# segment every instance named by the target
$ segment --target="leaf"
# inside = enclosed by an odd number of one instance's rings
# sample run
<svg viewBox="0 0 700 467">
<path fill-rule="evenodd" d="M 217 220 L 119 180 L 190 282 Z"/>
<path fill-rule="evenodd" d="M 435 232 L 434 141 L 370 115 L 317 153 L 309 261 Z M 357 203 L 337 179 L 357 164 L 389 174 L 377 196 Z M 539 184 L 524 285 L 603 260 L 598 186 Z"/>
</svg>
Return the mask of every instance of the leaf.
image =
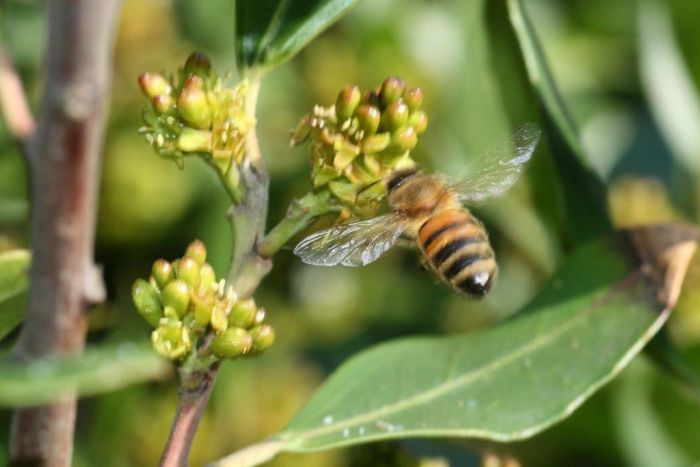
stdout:
<svg viewBox="0 0 700 467">
<path fill-rule="evenodd" d="M 340 367 L 282 431 L 267 442 L 254 446 L 221 461 L 220 466 L 252 465 L 281 451 L 313 451 L 386 439 L 413 437 L 465 437 L 504 441 L 528 438 L 568 416 L 600 387 L 614 377 L 663 325 L 677 297 L 688 263 L 696 248 L 696 232 L 674 224 L 633 230 L 627 234 L 596 241 L 579 247 L 554 276 L 548 286 L 515 319 L 478 333 L 451 337 L 405 339 L 381 345 L 361 353 Z"/>
<path fill-rule="evenodd" d="M 26 250 L 14 250 L 0 253 L 0 341 L 15 328 L 23 319 L 26 307 L 26 291 L 28 284 L 28 271 L 30 263 L 30 252 Z"/>
<path fill-rule="evenodd" d="M 138 345 L 132 342 L 125 342 L 118 345 L 102 348 L 88 349 L 82 356 L 63 359 L 42 359 L 24 363 L 3 361 L 0 365 L 0 406 L 21 406 L 48 403 L 74 391 L 82 395 L 90 395 L 115 390 L 136 383 L 164 377 L 171 372 L 171 366 L 169 362 L 155 354 L 149 345 Z"/>
<path fill-rule="evenodd" d="M 264 73 L 290 59 L 313 39 L 347 12 L 359 0 L 236 0 L 236 46 L 239 69 L 246 70 L 255 68 Z"/>
<path fill-rule="evenodd" d="M 569 235 L 575 243 L 588 241 L 611 230 L 610 222 L 607 215 L 606 188 L 603 182 L 591 168 L 581 145 L 576 125 L 559 92 L 547 64 L 543 51 L 531 22 L 524 8 L 521 0 L 508 0 L 511 21 L 516 35 L 531 83 L 535 90 L 542 109 L 545 131 L 553 152 L 563 194 L 563 207 Z"/>
</svg>

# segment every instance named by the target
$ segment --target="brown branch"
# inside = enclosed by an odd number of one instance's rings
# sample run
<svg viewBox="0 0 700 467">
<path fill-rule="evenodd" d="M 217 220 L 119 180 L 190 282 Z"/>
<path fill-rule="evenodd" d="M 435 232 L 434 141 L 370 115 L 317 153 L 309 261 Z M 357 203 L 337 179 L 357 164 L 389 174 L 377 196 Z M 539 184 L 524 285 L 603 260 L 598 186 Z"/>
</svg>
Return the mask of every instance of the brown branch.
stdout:
<svg viewBox="0 0 700 467">
<path fill-rule="evenodd" d="M 46 67 L 46 85 L 33 149 L 35 158 L 31 170 L 32 218 L 31 222 L 33 255 L 27 315 L 15 352 L 19 359 L 34 359 L 49 355 L 71 355 L 81 352 L 85 341 L 87 307 L 97 294 L 95 290 L 86 290 L 86 284 L 94 283 L 93 248 L 95 213 L 102 143 L 107 110 L 115 21 L 118 17 L 118 0 L 52 0 L 49 4 L 49 28 Z M 11 465 L 70 466 L 76 406 L 76 397 L 69 397 L 48 406 L 19 409 L 13 415 L 10 450 Z"/>
<path fill-rule="evenodd" d="M 0 108 L 10 133 L 18 141 L 27 160 L 31 160 L 30 143 L 31 139 L 35 133 L 36 125 L 34 118 L 31 112 L 23 85 L 11 59 L 4 47 L 0 46 Z"/>
</svg>

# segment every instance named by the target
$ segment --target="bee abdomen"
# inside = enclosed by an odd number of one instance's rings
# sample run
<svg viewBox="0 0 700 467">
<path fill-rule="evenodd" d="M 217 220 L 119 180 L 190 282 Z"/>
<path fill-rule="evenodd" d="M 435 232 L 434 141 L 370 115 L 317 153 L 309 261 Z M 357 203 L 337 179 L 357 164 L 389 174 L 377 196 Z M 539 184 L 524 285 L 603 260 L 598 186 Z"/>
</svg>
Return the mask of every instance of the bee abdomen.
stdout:
<svg viewBox="0 0 700 467">
<path fill-rule="evenodd" d="M 483 227 L 465 210 L 449 210 L 432 217 L 425 222 L 419 231 L 419 242 L 426 257 L 435 271 L 447 282 L 459 292 L 478 297 L 484 296 L 491 288 L 496 271 L 496 265 L 493 252 Z"/>
</svg>

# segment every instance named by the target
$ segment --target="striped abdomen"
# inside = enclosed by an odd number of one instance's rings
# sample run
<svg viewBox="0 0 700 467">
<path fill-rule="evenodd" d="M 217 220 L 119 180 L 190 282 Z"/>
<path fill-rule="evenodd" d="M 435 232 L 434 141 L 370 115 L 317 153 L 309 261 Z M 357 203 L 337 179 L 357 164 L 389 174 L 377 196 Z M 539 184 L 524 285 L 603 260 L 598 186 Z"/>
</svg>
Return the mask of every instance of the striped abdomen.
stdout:
<svg viewBox="0 0 700 467">
<path fill-rule="evenodd" d="M 418 242 L 427 260 L 436 273 L 452 286 L 456 291 L 476 297 L 483 297 L 491 289 L 497 270 L 494 253 L 488 241 L 487 235 L 482 225 L 465 209 L 450 209 L 439 213 L 429 218 L 420 228 L 418 235 Z"/>
</svg>

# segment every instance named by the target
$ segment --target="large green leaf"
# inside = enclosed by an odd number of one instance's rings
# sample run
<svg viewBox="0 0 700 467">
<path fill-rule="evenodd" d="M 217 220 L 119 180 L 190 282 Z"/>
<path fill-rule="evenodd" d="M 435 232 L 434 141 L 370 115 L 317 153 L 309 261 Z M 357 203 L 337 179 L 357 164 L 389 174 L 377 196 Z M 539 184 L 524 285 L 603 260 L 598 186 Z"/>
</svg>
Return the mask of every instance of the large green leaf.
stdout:
<svg viewBox="0 0 700 467">
<path fill-rule="evenodd" d="M 22 320 L 24 316 L 26 305 L 26 291 L 28 284 L 28 271 L 30 263 L 30 253 L 26 250 L 13 250 L 0 254 L 0 340 L 15 328 Z"/>
<path fill-rule="evenodd" d="M 255 69 L 264 72 L 291 58 L 309 42 L 343 15 L 351 7 L 359 0 L 236 0 L 236 43 L 238 64 L 241 70 Z"/>
<path fill-rule="evenodd" d="M 0 406 L 16 406 L 46 403 L 76 391 L 81 395 L 88 395 L 115 390 L 135 383 L 164 377 L 171 372 L 171 363 L 154 353 L 150 345 L 140 345 L 130 342 L 126 342 L 113 346 L 89 349 L 81 356 L 63 359 L 40 359 L 28 363 L 12 362 L 7 361 L 0 363 Z"/>
<path fill-rule="evenodd" d="M 312 451 L 385 439 L 409 437 L 468 437 L 505 441 L 527 438 L 568 416 L 596 390 L 618 373 L 658 330 L 665 321 L 676 298 L 689 260 L 695 250 L 696 234 L 684 228 L 665 225 L 596 241 L 579 247 L 554 276 L 547 287 L 515 319 L 479 333 L 445 338 L 412 338 L 381 345 L 360 354 L 345 364 L 327 381 L 284 430 L 270 440 L 242 451 L 222 461 L 221 465 L 253 465 L 281 451 Z"/>
<path fill-rule="evenodd" d="M 563 196 L 563 206 L 569 237 L 576 243 L 587 241 L 611 230 L 606 207 L 606 189 L 604 184 L 591 168 L 580 141 L 575 122 L 559 92 L 548 66 L 534 27 L 524 8 L 521 0 L 508 0 L 511 21 L 518 41 L 529 78 L 541 105 L 546 134 L 553 153 Z"/>
</svg>

